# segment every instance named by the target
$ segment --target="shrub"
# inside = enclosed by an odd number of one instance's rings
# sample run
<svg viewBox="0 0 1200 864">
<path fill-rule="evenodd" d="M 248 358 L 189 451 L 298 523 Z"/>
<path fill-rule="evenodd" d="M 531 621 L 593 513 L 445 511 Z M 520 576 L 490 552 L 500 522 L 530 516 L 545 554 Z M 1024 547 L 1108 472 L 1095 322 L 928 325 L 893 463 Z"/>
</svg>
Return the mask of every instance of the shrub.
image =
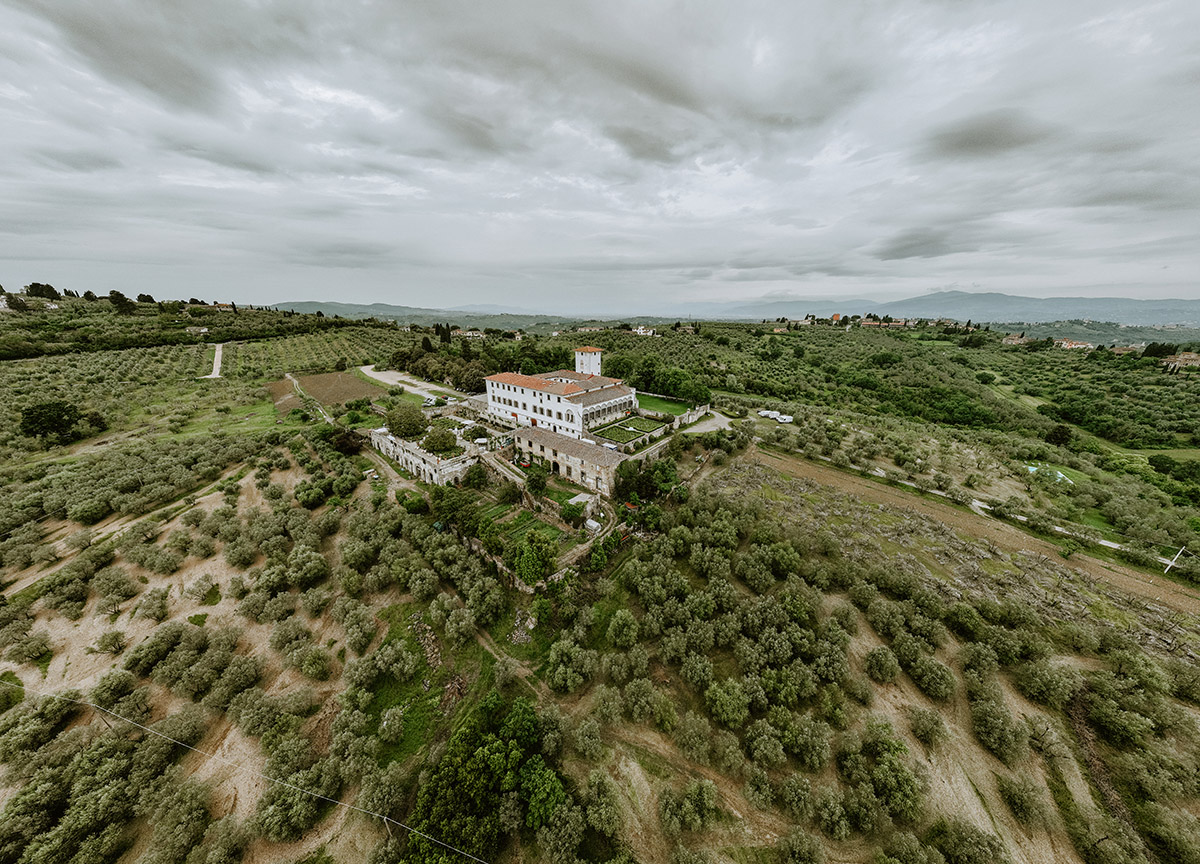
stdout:
<svg viewBox="0 0 1200 864">
<path fill-rule="evenodd" d="M 899 832 L 891 836 L 882 851 L 877 854 L 874 860 L 874 864 L 945 864 L 945 860 L 941 853 L 934 849 L 924 846 L 919 839 L 909 832 Z"/>
<path fill-rule="evenodd" d="M 764 769 L 756 765 L 752 765 L 747 772 L 747 778 L 744 788 L 744 794 L 748 802 L 757 809 L 764 810 L 770 807 L 774 800 L 774 790 L 771 785 L 769 777 Z"/>
<path fill-rule="evenodd" d="M 168 617 L 167 593 L 168 589 L 164 588 L 152 589 L 146 593 L 139 604 L 137 613 L 140 617 L 147 618 L 160 623 Z"/>
<path fill-rule="evenodd" d="M 909 716 L 911 728 L 914 737 L 926 747 L 932 749 L 948 738 L 948 731 L 940 715 L 934 710 L 912 706 L 909 711 Z"/>
<path fill-rule="evenodd" d="M 387 743 L 397 743 L 404 737 L 404 708 L 400 706 L 395 706 L 384 711 L 379 722 L 379 733 L 380 739 Z"/>
<path fill-rule="evenodd" d="M 13 642 L 5 656 L 9 660 L 16 663 L 33 663 L 39 660 L 51 652 L 49 637 L 44 633 L 32 633 Z"/>
<path fill-rule="evenodd" d="M 868 653 L 864 662 L 864 668 L 868 676 L 873 680 L 880 683 L 891 683 L 899 673 L 900 669 L 898 661 L 892 651 L 887 646 L 879 646 Z"/>
<path fill-rule="evenodd" d="M 796 821 L 806 821 L 812 817 L 812 790 L 810 781 L 801 775 L 792 773 L 780 785 L 776 796 L 781 806 L 788 815 Z"/>
<path fill-rule="evenodd" d="M 127 644 L 127 640 L 123 631 L 107 631 L 98 638 L 96 645 L 96 651 L 115 655 L 121 653 L 125 648 Z"/>
<path fill-rule="evenodd" d="M 613 616 L 608 628 L 607 635 L 610 642 L 616 649 L 629 649 L 638 641 L 638 622 L 628 610 L 620 609 Z"/>
<path fill-rule="evenodd" d="M 497 687 L 503 690 L 519 679 L 520 665 L 511 655 L 504 654 L 498 659 L 493 668 L 494 679 Z"/>
<path fill-rule="evenodd" d="M 584 758 L 591 761 L 598 760 L 603 753 L 603 745 L 600 735 L 600 726 L 598 720 L 593 716 L 589 716 L 581 721 L 574 731 L 572 743 L 576 751 Z"/>
<path fill-rule="evenodd" d="M 785 729 L 782 737 L 785 748 L 795 757 L 802 768 L 812 772 L 821 771 L 831 758 L 830 738 L 832 733 L 828 724 L 809 715 L 804 715 L 797 718 Z"/>
<path fill-rule="evenodd" d="M 712 821 L 719 811 L 717 805 L 717 792 L 715 784 L 709 780 L 692 780 L 687 785 L 681 794 L 669 789 L 664 790 L 660 795 L 659 806 L 660 819 L 664 829 L 669 834 L 676 834 L 683 830 L 692 831 L 699 831 Z"/>
<path fill-rule="evenodd" d="M 547 663 L 547 681 L 552 688 L 559 691 L 572 692 L 580 686 L 594 674 L 596 665 L 596 652 L 583 648 L 568 636 L 552 644 Z"/>
<path fill-rule="evenodd" d="M 624 688 L 624 705 L 631 719 L 637 722 L 643 722 L 651 717 L 654 712 L 657 692 L 649 678 L 640 678 L 630 681 Z"/>
<path fill-rule="evenodd" d="M 840 790 L 832 787 L 823 787 L 816 794 L 813 801 L 814 819 L 819 828 L 830 837 L 841 842 L 848 839 L 851 833 L 851 827 L 844 806 L 844 796 Z"/>
<path fill-rule="evenodd" d="M 712 731 L 708 719 L 688 710 L 680 723 L 676 732 L 676 743 L 686 756 L 694 761 L 704 764 L 708 763 L 710 754 Z"/>
<path fill-rule="evenodd" d="M 955 678 L 950 669 L 940 662 L 930 656 L 923 656 L 910 667 L 909 673 L 915 683 L 922 692 L 935 701 L 945 702 L 951 698 L 955 691 Z"/>
<path fill-rule="evenodd" d="M 1017 820 L 1028 825 L 1040 824 L 1044 820 L 1045 810 L 1041 789 L 1031 781 L 1001 776 L 997 780 L 999 793 Z"/>
<path fill-rule="evenodd" d="M 731 728 L 738 728 L 744 724 L 749 715 L 749 699 L 740 683 L 733 679 L 722 679 L 709 686 L 705 693 L 705 701 L 710 713 L 719 722 Z"/>
<path fill-rule="evenodd" d="M 331 673 L 332 657 L 325 649 L 315 646 L 304 651 L 298 664 L 299 671 L 307 677 L 320 681 L 327 680 Z"/>
<path fill-rule="evenodd" d="M 1027 732 L 1024 726 L 1014 719 L 1009 711 L 998 699 L 986 697 L 976 699 L 970 703 L 970 712 L 974 731 L 981 744 L 1005 763 L 1011 765 L 1024 751 L 1027 739 Z"/>
<path fill-rule="evenodd" d="M 1060 710 L 1071 698 L 1080 685 L 1079 675 L 1070 667 L 1053 664 L 1046 660 L 1038 660 L 1020 667 L 1016 675 L 1016 682 L 1021 692 L 1033 701 Z"/>
<path fill-rule="evenodd" d="M 1156 803 L 1149 803 L 1139 808 L 1135 817 L 1141 832 L 1157 852 L 1160 861 L 1176 864 L 1200 864 L 1200 820 L 1188 813 L 1173 810 Z"/>
<path fill-rule="evenodd" d="M 948 864 L 1007 864 L 1011 861 L 1003 844 L 997 836 L 986 832 L 967 822 L 955 818 L 938 820 L 926 833 L 925 842 L 942 853 Z"/>
<path fill-rule="evenodd" d="M 714 764 L 723 771 L 729 774 L 740 774 L 746 761 L 741 749 L 737 736 L 727 730 L 719 730 L 713 737 L 712 756 Z"/>
</svg>

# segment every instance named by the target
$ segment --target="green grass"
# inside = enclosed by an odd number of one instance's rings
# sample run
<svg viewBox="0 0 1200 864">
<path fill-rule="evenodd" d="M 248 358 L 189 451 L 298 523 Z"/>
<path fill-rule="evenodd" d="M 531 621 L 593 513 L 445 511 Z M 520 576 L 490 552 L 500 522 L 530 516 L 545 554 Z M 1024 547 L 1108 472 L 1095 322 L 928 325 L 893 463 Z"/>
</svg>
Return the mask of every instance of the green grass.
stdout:
<svg viewBox="0 0 1200 864">
<path fill-rule="evenodd" d="M 482 697 L 492 681 L 491 668 L 495 660 L 478 643 L 472 642 L 461 650 L 453 651 L 443 644 L 441 666 L 432 670 L 426 662 L 424 652 L 409 629 L 409 618 L 415 612 L 423 612 L 424 607 L 416 602 L 389 606 L 379 615 L 390 625 L 384 643 L 400 640 L 418 659 L 412 679 L 404 683 L 381 675 L 373 688 L 374 698 L 366 710 L 373 732 L 377 731 L 383 713 L 393 707 L 404 706 L 404 734 L 400 741 L 381 745 L 379 765 L 383 766 L 394 760 L 405 760 L 425 747 L 444 731 L 449 732 Z M 455 673 L 461 675 L 472 685 L 451 713 L 443 714 L 440 705 L 446 684 Z M 422 685 L 426 679 L 430 684 L 427 692 Z"/>
<path fill-rule="evenodd" d="M 1179 447 L 1181 448 L 1158 449 L 1134 449 L 1118 448 L 1123 452 L 1149 457 L 1158 454 L 1165 455 L 1177 460 L 1200 460 L 1200 449 L 1188 447 Z"/>
<path fill-rule="evenodd" d="M 603 650 L 610 647 L 607 638 L 607 631 L 612 617 L 618 609 L 628 608 L 632 605 L 628 592 L 620 588 L 610 595 L 596 603 L 593 607 L 596 613 L 591 632 L 591 636 L 587 647 Z"/>
<path fill-rule="evenodd" d="M 409 630 L 409 616 L 423 609 L 418 603 L 390 605 L 379 614 L 390 625 L 384 643 L 400 640 L 418 659 L 413 676 L 408 682 L 401 682 L 389 677 L 380 676 L 373 689 L 374 697 L 366 710 L 373 732 L 377 733 L 382 715 L 387 709 L 404 705 L 404 734 L 399 742 L 383 744 L 380 750 L 380 765 L 410 756 L 428 742 L 430 729 L 438 717 L 438 708 L 446 675 L 446 665 L 432 671 L 425 660 L 424 652 Z M 423 688 L 422 683 L 427 678 L 431 683 L 427 693 Z"/>
<path fill-rule="evenodd" d="M 24 699 L 23 684 L 17 675 L 11 671 L 7 670 L 0 672 L 0 682 L 11 686 L 0 686 L 0 715 Z"/>
<path fill-rule="evenodd" d="M 43 680 L 47 678 L 49 666 L 53 658 L 53 653 L 48 651 L 35 661 L 35 665 L 39 668 Z"/>
<path fill-rule="evenodd" d="M 637 398 L 639 408 L 659 413 L 668 413 L 677 416 L 686 413 L 689 407 L 687 404 L 638 393 Z"/>
<path fill-rule="evenodd" d="M 266 400 L 247 405 L 233 406 L 228 414 L 209 412 L 194 417 L 185 424 L 179 432 L 169 433 L 170 437 L 183 438 L 209 434 L 215 432 L 244 434 L 274 430 L 287 430 L 301 428 L 305 425 L 288 417 L 278 418 L 272 401 Z M 282 419 L 282 423 L 276 423 L 276 419 Z"/>
<path fill-rule="evenodd" d="M 207 613 L 200 613 L 188 617 L 187 621 L 194 626 L 201 627 L 205 625 L 208 615 Z"/>
<path fill-rule="evenodd" d="M 1089 508 L 1083 515 L 1080 521 L 1083 525 L 1096 529 L 1104 539 L 1123 543 L 1124 539 L 1116 532 L 1111 524 L 1098 508 Z"/>
<path fill-rule="evenodd" d="M 509 640 L 515 625 L 515 610 L 511 610 L 488 630 L 496 643 L 502 646 L 507 653 L 519 660 L 536 664 L 546 657 L 557 634 L 552 625 L 541 621 L 530 633 L 530 642 L 521 644 L 514 644 Z"/>
<path fill-rule="evenodd" d="M 545 491 L 544 496 L 554 501 L 560 505 L 565 504 L 572 498 L 581 493 L 587 491 L 581 488 L 569 486 L 566 481 L 558 480 L 548 484 Z"/>
<path fill-rule="evenodd" d="M 222 596 L 218 585 L 213 584 L 206 593 L 200 605 L 209 606 L 215 606 L 221 601 Z"/>
<path fill-rule="evenodd" d="M 551 500 L 560 505 L 566 504 L 573 495 L 561 489 L 548 486 L 544 493 L 544 497 Z"/>
</svg>

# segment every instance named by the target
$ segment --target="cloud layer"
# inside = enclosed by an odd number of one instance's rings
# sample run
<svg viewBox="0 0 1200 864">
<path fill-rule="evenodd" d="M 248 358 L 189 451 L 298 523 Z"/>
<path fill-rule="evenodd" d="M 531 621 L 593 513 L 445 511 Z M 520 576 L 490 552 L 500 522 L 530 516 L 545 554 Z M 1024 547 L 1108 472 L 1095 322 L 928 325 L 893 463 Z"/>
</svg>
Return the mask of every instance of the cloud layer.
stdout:
<svg viewBox="0 0 1200 864">
<path fill-rule="evenodd" d="M 1200 296 L 1200 186 L 1194 155 L 1200 136 L 1200 6 L 1179 0 L 1134 7 L 1118 2 L 882 3 L 457 2 L 420 3 L 209 0 L 206 4 L 131 0 L 8 0 L 0 9 L 0 196 L 0 281 L 73 287 L 265 302 L 306 298 L 427 305 L 486 303 L 568 311 L 647 310 L 686 303 L 786 294 L 901 296 L 955 284 L 1028 294 L 1109 293 L 1144 296 Z"/>
</svg>

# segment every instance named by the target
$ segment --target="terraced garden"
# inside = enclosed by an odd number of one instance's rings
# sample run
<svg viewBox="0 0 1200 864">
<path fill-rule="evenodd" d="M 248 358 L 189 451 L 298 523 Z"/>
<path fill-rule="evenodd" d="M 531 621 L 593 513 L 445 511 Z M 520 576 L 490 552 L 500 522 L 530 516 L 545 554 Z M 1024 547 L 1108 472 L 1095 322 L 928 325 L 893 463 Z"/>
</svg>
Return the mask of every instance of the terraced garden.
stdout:
<svg viewBox="0 0 1200 864">
<path fill-rule="evenodd" d="M 665 424 L 642 417 L 629 417 L 592 431 L 593 435 L 622 444 L 629 443 L 662 428 Z"/>
</svg>

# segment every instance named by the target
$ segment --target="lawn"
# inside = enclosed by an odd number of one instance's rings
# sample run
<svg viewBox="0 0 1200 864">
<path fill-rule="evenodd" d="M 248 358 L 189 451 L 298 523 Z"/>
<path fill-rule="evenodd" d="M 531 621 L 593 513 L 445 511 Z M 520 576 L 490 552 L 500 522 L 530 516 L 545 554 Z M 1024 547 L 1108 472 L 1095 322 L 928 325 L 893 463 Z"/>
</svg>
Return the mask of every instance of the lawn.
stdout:
<svg viewBox="0 0 1200 864">
<path fill-rule="evenodd" d="M 555 476 L 547 485 L 544 496 L 561 505 L 566 503 L 572 498 L 581 493 L 587 493 L 586 489 L 572 484 L 559 476 Z"/>
<path fill-rule="evenodd" d="M 543 496 L 549 499 L 560 505 L 566 504 L 576 493 L 572 493 L 565 490 L 548 485 Z"/>
<path fill-rule="evenodd" d="M 637 394 L 638 404 L 641 409 L 661 413 L 667 413 L 678 416 L 683 414 L 688 410 L 689 406 L 683 403 L 644 394 Z"/>
</svg>

